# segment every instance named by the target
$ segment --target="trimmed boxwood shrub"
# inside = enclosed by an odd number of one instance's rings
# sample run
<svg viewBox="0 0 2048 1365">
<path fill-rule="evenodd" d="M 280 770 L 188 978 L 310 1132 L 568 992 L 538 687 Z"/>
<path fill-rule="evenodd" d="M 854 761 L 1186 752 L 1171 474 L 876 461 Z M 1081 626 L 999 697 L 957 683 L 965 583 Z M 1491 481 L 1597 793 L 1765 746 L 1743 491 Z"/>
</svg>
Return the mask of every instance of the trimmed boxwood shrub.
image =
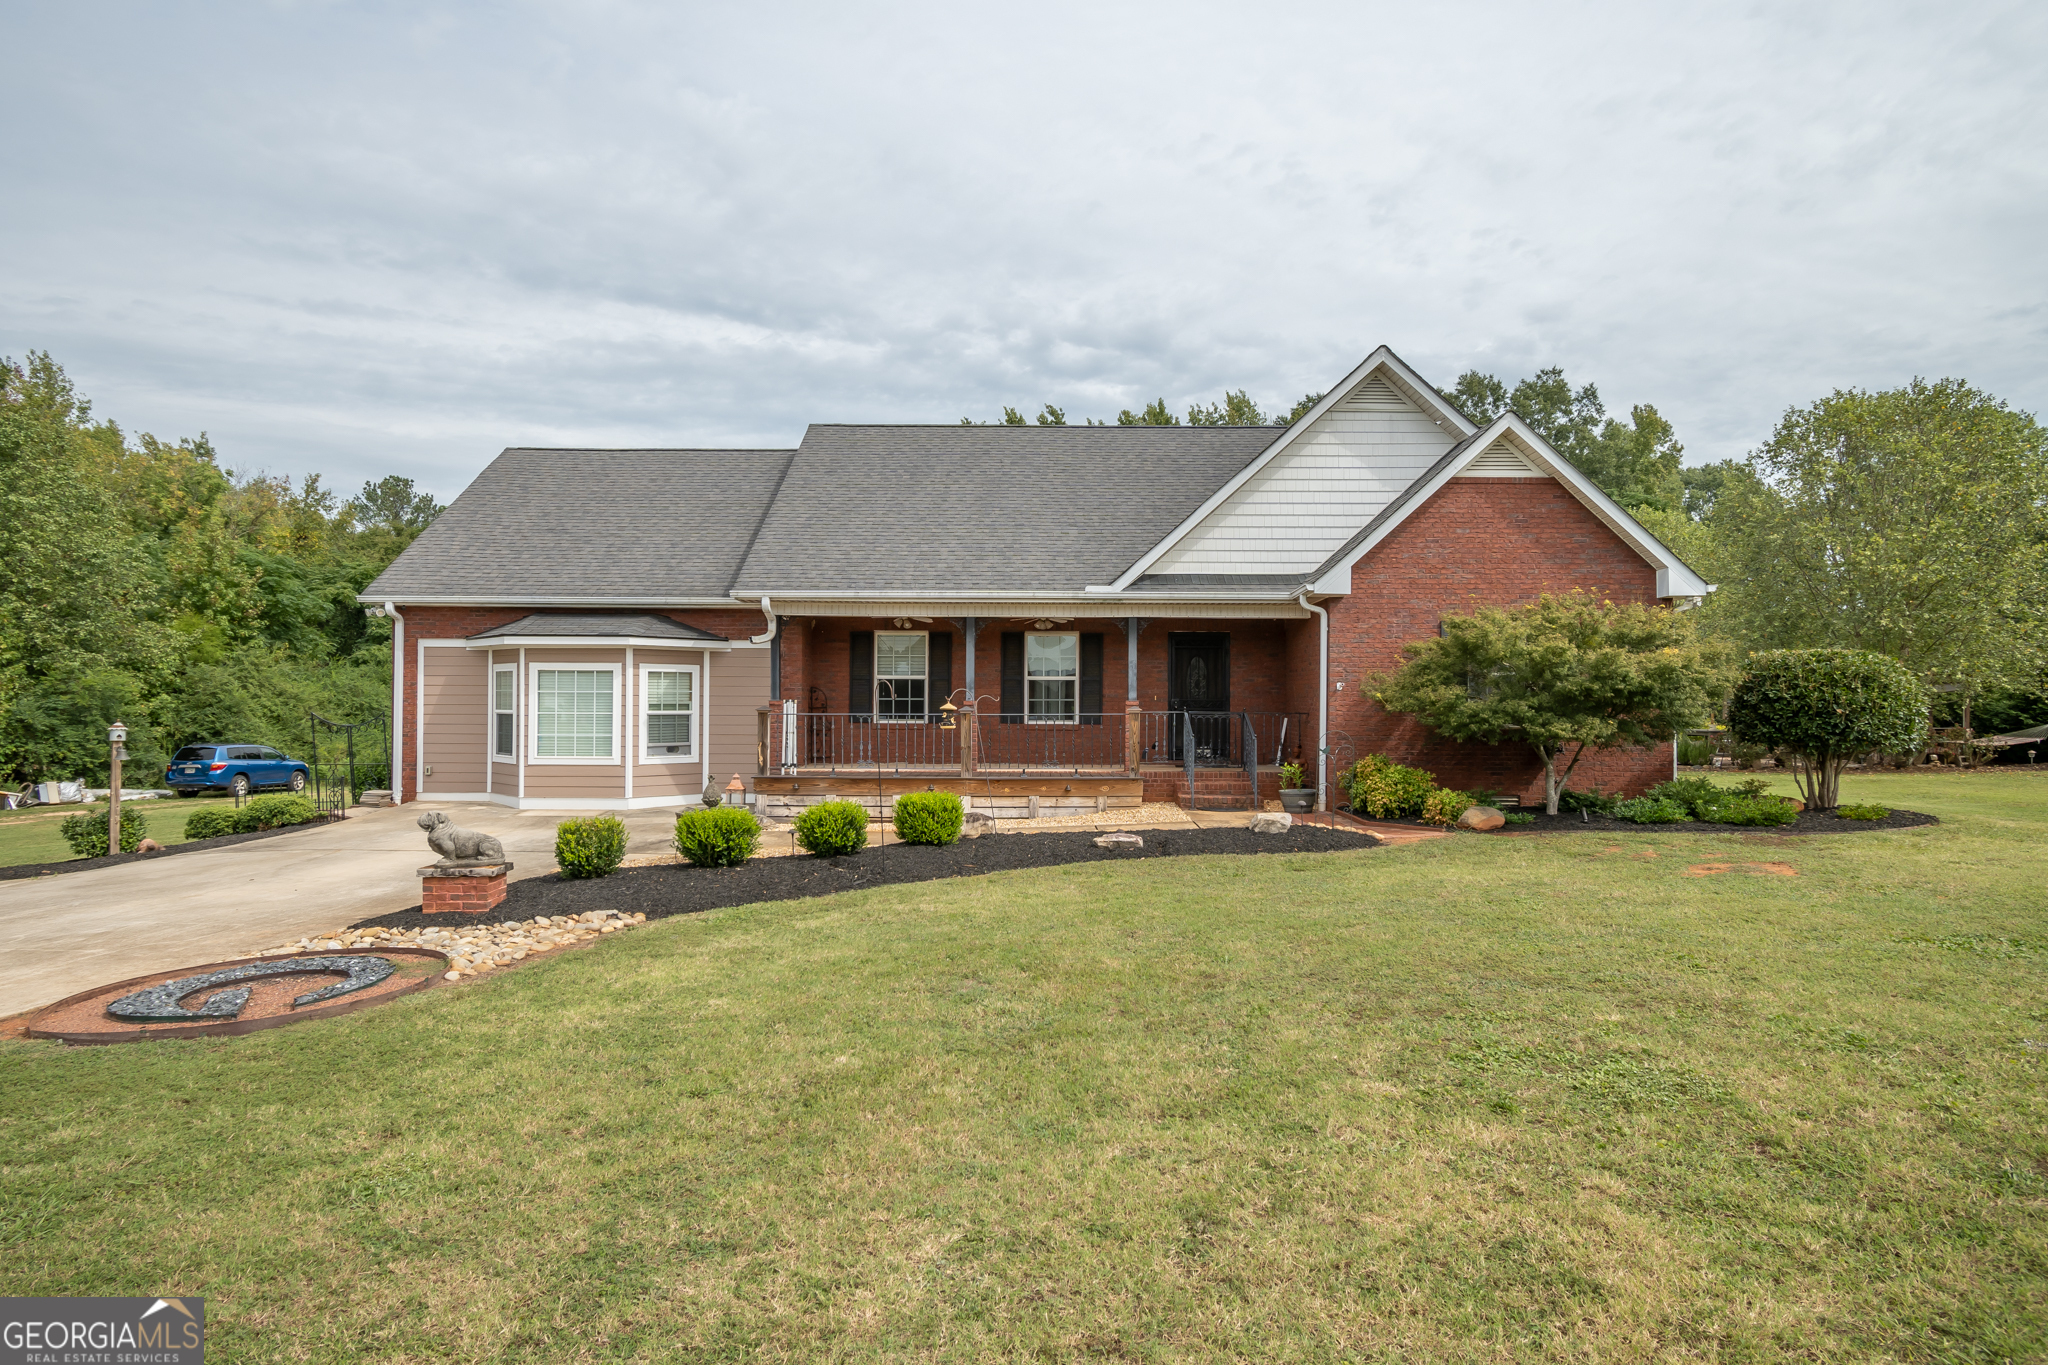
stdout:
<svg viewBox="0 0 2048 1365">
<path fill-rule="evenodd" d="M 1425 823 L 1444 826 L 1452 825 L 1469 809 L 1479 804 L 1473 796 L 1464 792 L 1443 788 L 1433 788 L 1425 797 L 1419 818 Z"/>
<path fill-rule="evenodd" d="M 251 832 L 307 823 L 318 818 L 318 813 L 310 799 L 294 795 L 272 794 L 253 798 L 235 812 L 236 832 Z"/>
<path fill-rule="evenodd" d="M 1431 793 L 1438 789 L 1433 775 L 1423 770 L 1395 764 L 1380 755 L 1371 755 L 1356 762 L 1342 779 L 1349 794 L 1354 813 L 1361 811 L 1379 819 L 1412 819 L 1420 816 Z"/>
<path fill-rule="evenodd" d="M 613 815 L 565 820 L 558 826 L 555 857 L 563 879 L 599 878 L 608 875 L 618 867 L 623 858 L 627 842 L 627 831 L 622 821 Z"/>
<path fill-rule="evenodd" d="M 750 811 L 739 807 L 718 807 L 683 812 L 677 816 L 674 845 L 678 853 L 694 865 L 701 867 L 731 867 L 743 864 L 757 851 L 761 834 L 759 822 Z"/>
<path fill-rule="evenodd" d="M 1849 649 L 1775 650 L 1753 654 L 1729 704 L 1728 724 L 1739 743 L 1787 752 L 1805 761 L 1796 776 L 1809 809 L 1830 810 L 1837 806 L 1840 772 L 1850 762 L 1871 751 L 1904 752 L 1919 744 L 1929 704 L 1926 687 L 1907 667 L 1884 655 Z"/>
<path fill-rule="evenodd" d="M 830 801 L 811 806 L 800 813 L 794 823 L 795 838 L 801 847 L 816 856 L 835 856 L 854 852 L 866 846 L 868 817 L 864 805 L 849 801 Z"/>
<path fill-rule="evenodd" d="M 109 812 L 105 810 L 75 813 L 61 823 L 60 832 L 75 854 L 82 857 L 105 856 L 109 851 Z M 120 852 L 135 852 L 147 834 L 145 815 L 131 805 L 123 804 L 121 815 Z"/>
<path fill-rule="evenodd" d="M 929 845 L 948 845 L 958 840 L 963 827 L 965 810 L 959 795 L 948 792 L 905 793 L 895 802 L 893 822 L 896 833 L 904 842 Z"/>
<path fill-rule="evenodd" d="M 1840 818 L 1856 820 L 1878 820 L 1886 818 L 1891 812 L 1888 808 L 1875 804 L 1842 804 L 1836 808 L 1836 813 Z"/>
</svg>

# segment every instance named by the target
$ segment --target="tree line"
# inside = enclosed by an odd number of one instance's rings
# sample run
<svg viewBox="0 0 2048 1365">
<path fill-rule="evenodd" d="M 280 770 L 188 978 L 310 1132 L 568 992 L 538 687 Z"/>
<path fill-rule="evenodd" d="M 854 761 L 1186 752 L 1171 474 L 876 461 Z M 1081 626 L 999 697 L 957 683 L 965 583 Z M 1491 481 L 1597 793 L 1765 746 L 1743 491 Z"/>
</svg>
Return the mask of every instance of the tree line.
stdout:
<svg viewBox="0 0 2048 1365">
<path fill-rule="evenodd" d="M 168 441 L 146 433 L 131 438 L 112 420 L 95 420 L 89 403 L 50 355 L 32 352 L 24 361 L 0 360 L 0 771 L 9 782 L 80 777 L 103 782 L 107 767 L 106 724 L 117 716 L 129 725 L 130 772 L 145 774 L 183 744 L 209 739 L 268 744 L 302 755 L 310 710 L 344 722 L 379 718 L 390 709 L 389 623 L 368 618 L 354 598 L 442 509 L 403 476 L 390 476 L 344 498 L 312 474 L 298 480 L 228 469 L 205 436 Z"/>
</svg>

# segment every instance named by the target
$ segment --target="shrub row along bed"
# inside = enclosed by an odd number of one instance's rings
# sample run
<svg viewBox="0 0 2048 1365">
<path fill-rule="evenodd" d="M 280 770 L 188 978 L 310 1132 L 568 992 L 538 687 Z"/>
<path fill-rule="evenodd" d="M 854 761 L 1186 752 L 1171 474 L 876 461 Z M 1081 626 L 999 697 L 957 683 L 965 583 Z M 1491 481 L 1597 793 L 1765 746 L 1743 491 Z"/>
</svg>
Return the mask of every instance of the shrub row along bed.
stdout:
<svg viewBox="0 0 2048 1365">
<path fill-rule="evenodd" d="M 728 868 L 673 866 L 623 869 L 601 879 L 564 879 L 556 874 L 513 882 L 490 919 L 528 920 L 541 915 L 574 915 L 601 908 L 646 915 L 650 920 L 753 903 L 821 896 L 846 891 L 1056 865 L 1212 854 L 1295 854 L 1352 851 L 1375 846 L 1370 835 L 1298 825 L 1281 835 L 1261 835 L 1245 829 L 1144 830 L 1145 847 L 1133 850 L 1096 848 L 1094 832 L 990 836 L 942 846 L 899 844 L 836 857 L 775 857 Z M 351 928 L 447 926 L 459 916 L 423 914 L 416 908 L 360 921 Z"/>
</svg>

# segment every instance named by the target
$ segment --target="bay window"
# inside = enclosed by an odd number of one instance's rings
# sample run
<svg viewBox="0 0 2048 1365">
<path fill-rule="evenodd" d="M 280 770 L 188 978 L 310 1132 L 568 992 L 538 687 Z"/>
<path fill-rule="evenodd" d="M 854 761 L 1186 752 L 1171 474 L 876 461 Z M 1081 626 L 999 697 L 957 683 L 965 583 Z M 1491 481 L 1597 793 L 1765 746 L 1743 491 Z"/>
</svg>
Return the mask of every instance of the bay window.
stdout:
<svg viewBox="0 0 2048 1365">
<path fill-rule="evenodd" d="M 540 762 L 612 762 L 618 758 L 619 672 L 617 666 L 532 666 L 531 758 Z"/>
</svg>

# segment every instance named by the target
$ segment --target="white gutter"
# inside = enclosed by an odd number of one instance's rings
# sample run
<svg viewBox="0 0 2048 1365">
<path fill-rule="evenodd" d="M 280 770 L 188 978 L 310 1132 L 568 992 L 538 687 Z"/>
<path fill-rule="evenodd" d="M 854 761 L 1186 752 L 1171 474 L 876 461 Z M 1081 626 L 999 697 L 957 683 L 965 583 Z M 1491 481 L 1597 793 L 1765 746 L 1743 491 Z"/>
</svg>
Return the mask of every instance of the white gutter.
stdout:
<svg viewBox="0 0 2048 1365">
<path fill-rule="evenodd" d="M 1326 609 L 1308 602 L 1305 588 L 1296 598 L 1298 605 L 1319 617 L 1319 689 L 1318 712 L 1317 775 L 1318 805 L 1330 809 L 1327 803 L 1328 691 L 1328 615 Z"/>
<path fill-rule="evenodd" d="M 403 775 L 402 771 L 404 672 L 404 620 L 392 601 L 382 603 L 384 613 L 393 621 L 392 650 L 393 684 L 391 741 L 392 745 L 391 776 L 394 804 L 403 804 Z"/>
</svg>

